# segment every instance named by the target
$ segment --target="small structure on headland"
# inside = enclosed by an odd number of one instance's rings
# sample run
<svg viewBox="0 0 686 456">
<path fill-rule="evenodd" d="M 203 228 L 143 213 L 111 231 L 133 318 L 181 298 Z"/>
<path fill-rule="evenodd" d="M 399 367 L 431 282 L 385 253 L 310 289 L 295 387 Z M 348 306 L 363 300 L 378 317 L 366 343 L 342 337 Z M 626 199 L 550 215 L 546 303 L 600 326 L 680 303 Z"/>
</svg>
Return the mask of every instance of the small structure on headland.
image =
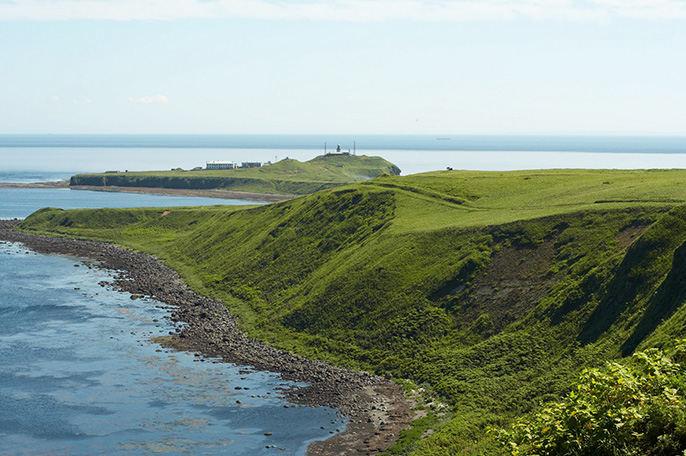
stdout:
<svg viewBox="0 0 686 456">
<path fill-rule="evenodd" d="M 325 154 L 328 155 L 337 155 L 348 156 L 352 155 L 350 151 L 340 151 L 340 148 L 339 150 L 333 151 L 329 151 Z"/>
<path fill-rule="evenodd" d="M 237 168 L 237 164 L 231 161 L 216 160 L 214 161 L 210 161 L 206 162 L 206 170 L 218 170 L 233 169 Z"/>
<path fill-rule="evenodd" d="M 353 152 L 349 148 L 347 151 L 343 151 L 340 144 L 338 144 L 335 151 L 328 151 L 327 149 L 326 142 L 324 146 L 325 155 L 329 156 L 332 155 L 341 155 L 345 156 L 356 155 L 356 145 L 354 142 Z"/>
<path fill-rule="evenodd" d="M 217 160 L 206 162 L 206 170 L 224 170 L 235 169 L 258 168 L 272 164 L 270 162 L 263 163 L 261 162 L 243 162 L 239 165 L 238 163 L 230 161 Z"/>
</svg>

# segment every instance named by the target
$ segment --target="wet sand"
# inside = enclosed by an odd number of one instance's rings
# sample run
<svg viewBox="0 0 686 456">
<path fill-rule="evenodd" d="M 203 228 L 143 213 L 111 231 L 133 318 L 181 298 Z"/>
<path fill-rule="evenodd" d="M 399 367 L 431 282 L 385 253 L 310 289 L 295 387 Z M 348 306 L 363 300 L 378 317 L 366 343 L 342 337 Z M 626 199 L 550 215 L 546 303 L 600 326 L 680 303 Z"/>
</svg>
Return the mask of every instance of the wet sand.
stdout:
<svg viewBox="0 0 686 456">
<path fill-rule="evenodd" d="M 203 197 L 223 199 L 236 199 L 249 200 L 259 202 L 275 202 L 295 198 L 297 195 L 290 195 L 268 194 L 212 189 L 203 190 L 159 188 L 107 186 L 107 187 L 78 185 L 80 186 L 68 186 L 73 190 L 84 190 L 110 192 L 145 193 L 150 194 L 156 194 L 172 196 L 180 196 Z"/>
<path fill-rule="evenodd" d="M 62 180 L 60 181 L 41 182 L 31 183 L 0 183 L 0 188 L 69 188 L 69 180 Z"/>
<path fill-rule="evenodd" d="M 101 284 L 142 297 L 150 297 L 173 307 L 171 319 L 177 328 L 168 335 L 154 340 L 162 345 L 181 350 L 198 352 L 205 356 L 266 371 L 279 372 L 285 380 L 308 383 L 309 386 L 283 392 L 288 399 L 299 406 L 328 406 L 339 409 L 348 420 L 346 430 L 325 441 L 314 442 L 308 447 L 307 455 L 369 455 L 381 453 L 394 444 L 401 430 L 409 428 L 409 423 L 413 418 L 413 401 L 406 398 L 402 387 L 388 380 L 365 372 L 349 370 L 276 349 L 241 332 L 235 320 L 222 303 L 194 293 L 175 272 L 156 258 L 111 244 L 25 234 L 14 230 L 19 221 L 0 221 L 0 239 L 20 243 L 37 252 L 71 255 L 96 260 L 102 268 L 116 271 L 114 282 Z"/>
</svg>

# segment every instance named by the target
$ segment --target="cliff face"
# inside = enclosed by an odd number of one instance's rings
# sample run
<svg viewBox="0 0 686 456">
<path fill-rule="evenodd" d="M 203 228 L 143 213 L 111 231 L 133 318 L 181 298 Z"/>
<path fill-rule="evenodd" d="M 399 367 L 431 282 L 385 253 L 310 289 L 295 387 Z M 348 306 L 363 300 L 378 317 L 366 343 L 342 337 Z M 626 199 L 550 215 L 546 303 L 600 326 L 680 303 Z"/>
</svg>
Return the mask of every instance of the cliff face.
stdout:
<svg viewBox="0 0 686 456">
<path fill-rule="evenodd" d="M 524 173 L 434 173 L 404 178 L 383 175 L 366 183 L 255 208 L 232 208 L 74 211 L 42 210 L 21 223 L 25 230 L 111 240 L 160 255 L 198 291 L 222 299 L 237 316 L 243 328 L 254 336 L 291 351 L 426 384 L 459 412 L 417 448 L 418 454 L 498 454 L 482 428 L 535 408 L 540 401 L 564 393 L 580 369 L 625 356 L 637 348 L 664 345 L 683 334 L 686 324 L 686 252 L 686 194 L 677 183 L 686 176 L 683 170 L 658 174 L 603 171 L 553 171 Z"/>
</svg>

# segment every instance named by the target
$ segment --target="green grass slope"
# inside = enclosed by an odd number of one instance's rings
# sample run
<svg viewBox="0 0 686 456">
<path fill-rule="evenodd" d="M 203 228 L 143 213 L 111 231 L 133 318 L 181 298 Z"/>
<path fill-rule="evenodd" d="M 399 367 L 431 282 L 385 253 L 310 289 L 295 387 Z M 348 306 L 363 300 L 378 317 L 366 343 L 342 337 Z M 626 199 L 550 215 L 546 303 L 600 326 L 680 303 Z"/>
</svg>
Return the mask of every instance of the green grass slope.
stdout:
<svg viewBox="0 0 686 456">
<path fill-rule="evenodd" d="M 356 182 L 367 180 L 384 173 L 397 175 L 401 172 L 396 166 L 380 157 L 331 155 L 317 157 L 305 163 L 292 159 L 285 159 L 271 165 L 259 168 L 226 170 L 206 170 L 186 171 L 182 170 L 139 172 L 124 172 L 76 175 L 71 178 L 70 185 L 144 187 L 155 187 L 182 189 L 219 189 L 260 193 L 301 195 Z"/>
<path fill-rule="evenodd" d="M 427 386 L 451 406 L 450 413 L 436 409 L 417 426 L 433 428 L 418 441 L 408 433 L 395 450 L 424 455 L 487 455 L 503 453 L 484 429 L 508 423 L 515 417 L 537 409 L 539 402 L 565 394 L 580 369 L 627 356 L 637 349 L 667 345 L 686 330 L 686 170 L 628 171 L 549 170 L 494 173 L 447 171 L 401 177 L 382 175 L 366 182 L 265 206 L 235 207 L 79 210 L 43 209 L 20 224 L 25 231 L 113 241 L 158 255 L 183 275 L 197 291 L 222 299 L 238 317 L 246 332 L 281 347 L 341 364 L 410 379 Z"/>
</svg>

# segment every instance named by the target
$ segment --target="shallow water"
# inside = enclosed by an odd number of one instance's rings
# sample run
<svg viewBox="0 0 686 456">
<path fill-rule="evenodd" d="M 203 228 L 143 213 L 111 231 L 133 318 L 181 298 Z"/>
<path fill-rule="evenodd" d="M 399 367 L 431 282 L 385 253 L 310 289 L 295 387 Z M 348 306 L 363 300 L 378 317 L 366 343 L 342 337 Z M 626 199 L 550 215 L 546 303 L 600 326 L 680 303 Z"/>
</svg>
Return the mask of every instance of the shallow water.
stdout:
<svg viewBox="0 0 686 456">
<path fill-rule="evenodd" d="M 64 180 L 68 180 L 75 173 L 63 172 L 29 171 L 25 171 L 19 172 L 0 169 L 0 183 L 25 183 L 48 182 L 52 182 Z"/>
<path fill-rule="evenodd" d="M 152 454 L 239 455 L 304 454 L 308 442 L 327 438 L 344 425 L 333 410 L 327 408 L 289 407 L 278 397 L 280 389 L 294 386 L 275 374 L 255 372 L 248 368 L 201 360 L 190 353 L 168 351 L 149 341 L 151 337 L 167 334 L 174 329 L 164 320 L 169 311 L 151 300 L 131 300 L 130 295 L 101 287 L 97 283 L 110 277 L 103 271 L 89 268 L 76 258 L 32 253 L 15 244 L 1 243 L 0 251 L 0 409 L 0 455 L 148 455 Z"/>
</svg>

